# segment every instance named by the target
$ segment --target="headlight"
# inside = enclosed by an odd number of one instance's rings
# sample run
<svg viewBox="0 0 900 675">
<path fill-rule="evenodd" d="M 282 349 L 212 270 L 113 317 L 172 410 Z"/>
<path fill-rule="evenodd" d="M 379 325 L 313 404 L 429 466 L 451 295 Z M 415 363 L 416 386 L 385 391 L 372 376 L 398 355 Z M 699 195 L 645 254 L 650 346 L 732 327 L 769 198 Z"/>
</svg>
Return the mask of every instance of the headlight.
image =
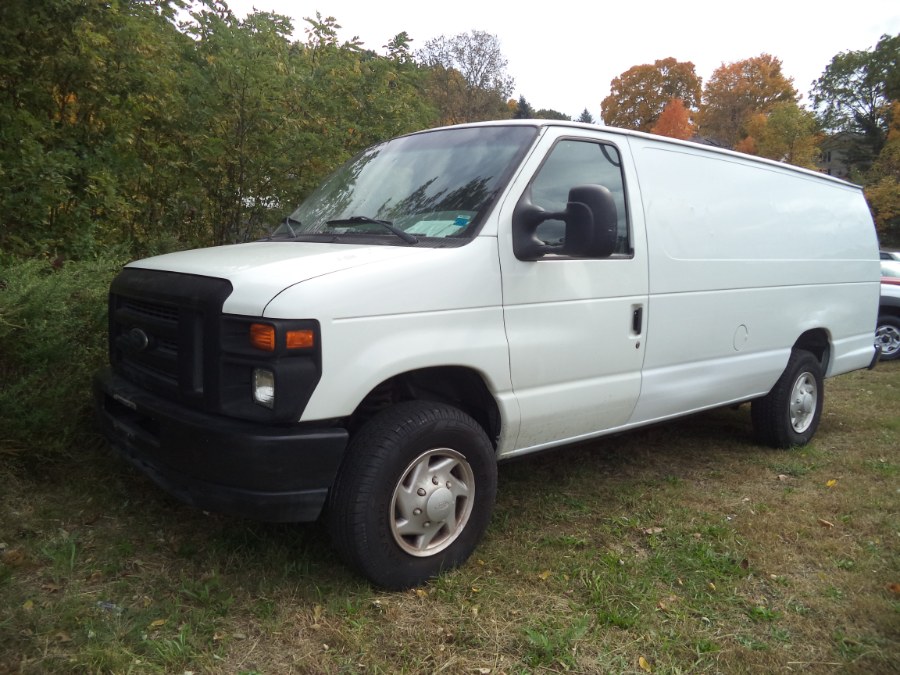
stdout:
<svg viewBox="0 0 900 675">
<path fill-rule="evenodd" d="M 263 368 L 255 368 L 253 371 L 253 398 L 255 402 L 270 409 L 274 408 L 275 398 L 275 380 L 274 373 L 270 370 Z"/>
</svg>

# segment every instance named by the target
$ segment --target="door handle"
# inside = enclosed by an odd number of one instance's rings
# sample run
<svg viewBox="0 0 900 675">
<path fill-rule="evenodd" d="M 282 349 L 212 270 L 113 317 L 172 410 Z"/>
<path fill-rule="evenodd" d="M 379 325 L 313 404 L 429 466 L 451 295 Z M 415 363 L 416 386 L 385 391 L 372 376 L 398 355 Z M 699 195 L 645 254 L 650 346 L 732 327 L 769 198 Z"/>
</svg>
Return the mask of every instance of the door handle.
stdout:
<svg viewBox="0 0 900 675">
<path fill-rule="evenodd" d="M 638 306 L 633 309 L 632 320 L 632 331 L 634 335 L 640 335 L 642 330 L 643 308 L 642 306 Z"/>
</svg>

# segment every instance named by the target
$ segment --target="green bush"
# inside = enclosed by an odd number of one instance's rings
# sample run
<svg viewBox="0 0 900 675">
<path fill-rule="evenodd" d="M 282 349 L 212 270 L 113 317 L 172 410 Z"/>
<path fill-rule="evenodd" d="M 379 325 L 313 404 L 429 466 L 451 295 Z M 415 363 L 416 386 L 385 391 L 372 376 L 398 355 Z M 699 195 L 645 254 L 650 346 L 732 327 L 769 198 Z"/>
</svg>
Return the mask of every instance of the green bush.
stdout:
<svg viewBox="0 0 900 675">
<path fill-rule="evenodd" d="M 0 455 L 18 455 L 37 461 L 52 459 L 66 453 L 76 452 L 93 436 L 90 377 L 106 360 L 106 300 L 109 283 L 124 262 L 114 256 L 87 261 L 54 263 L 44 260 L 0 261 L 0 421 Z"/>
</svg>

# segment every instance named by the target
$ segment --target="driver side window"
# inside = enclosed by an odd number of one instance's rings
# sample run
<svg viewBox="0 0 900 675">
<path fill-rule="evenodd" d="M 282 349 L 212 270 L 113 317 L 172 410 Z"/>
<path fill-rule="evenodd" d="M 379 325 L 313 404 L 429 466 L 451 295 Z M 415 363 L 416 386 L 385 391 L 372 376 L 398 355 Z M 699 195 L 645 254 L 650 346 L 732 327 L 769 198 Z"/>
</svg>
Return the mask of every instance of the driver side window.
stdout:
<svg viewBox="0 0 900 675">
<path fill-rule="evenodd" d="M 597 142 L 574 140 L 561 140 L 555 146 L 540 169 L 531 186 L 531 196 L 533 204 L 551 212 L 565 211 L 570 188 L 587 184 L 603 185 L 612 193 L 616 205 L 617 217 L 617 241 L 614 254 L 631 254 L 624 186 L 619 152 L 614 146 Z M 565 235 L 565 224 L 559 220 L 547 220 L 539 225 L 536 232 L 538 238 L 548 244 L 557 245 L 562 243 Z"/>
</svg>

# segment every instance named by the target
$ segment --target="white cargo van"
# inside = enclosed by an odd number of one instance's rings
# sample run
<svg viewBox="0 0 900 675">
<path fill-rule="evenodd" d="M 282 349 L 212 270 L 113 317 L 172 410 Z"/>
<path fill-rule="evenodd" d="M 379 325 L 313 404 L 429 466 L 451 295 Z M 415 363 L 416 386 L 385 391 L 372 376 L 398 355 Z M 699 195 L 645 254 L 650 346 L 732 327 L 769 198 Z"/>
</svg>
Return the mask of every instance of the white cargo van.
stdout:
<svg viewBox="0 0 900 675">
<path fill-rule="evenodd" d="M 170 254 L 132 263 L 112 283 L 109 302 L 110 368 L 96 375 L 97 404 L 111 443 L 166 489 L 199 507 L 275 521 L 311 521 L 323 513 L 342 557 L 371 580 L 390 589 L 414 585 L 467 560 L 487 527 L 496 491 L 496 461 L 712 408 L 752 400 L 751 421 L 761 442 L 780 447 L 803 445 L 814 435 L 822 411 L 824 378 L 873 365 L 880 276 L 875 231 L 860 188 L 823 175 L 727 151 L 593 125 L 526 120 L 450 127 L 405 136 L 368 149 L 339 169 L 264 241 Z"/>
</svg>

